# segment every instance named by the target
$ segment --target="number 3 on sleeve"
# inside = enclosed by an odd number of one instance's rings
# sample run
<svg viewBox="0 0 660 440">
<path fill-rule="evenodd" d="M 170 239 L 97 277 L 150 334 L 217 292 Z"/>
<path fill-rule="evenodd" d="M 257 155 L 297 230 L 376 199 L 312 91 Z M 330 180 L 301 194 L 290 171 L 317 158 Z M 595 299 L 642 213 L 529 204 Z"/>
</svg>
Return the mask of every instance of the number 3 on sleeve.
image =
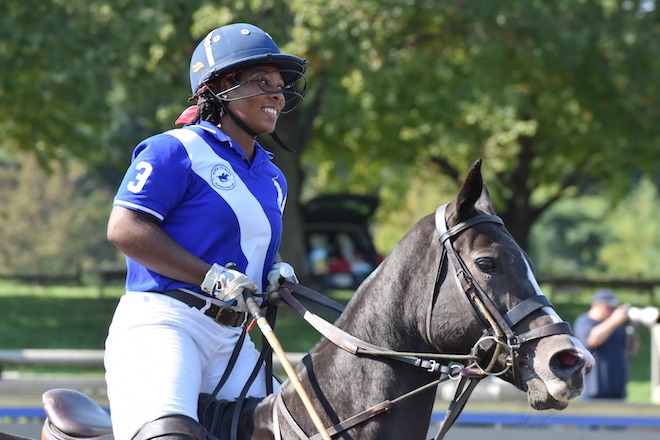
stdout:
<svg viewBox="0 0 660 440">
<path fill-rule="evenodd" d="M 132 192 L 136 193 L 140 192 L 143 188 L 145 184 L 153 169 L 152 165 L 148 162 L 142 161 L 137 164 L 135 168 L 139 171 L 136 175 L 134 180 L 130 181 L 127 185 L 127 189 Z"/>
</svg>

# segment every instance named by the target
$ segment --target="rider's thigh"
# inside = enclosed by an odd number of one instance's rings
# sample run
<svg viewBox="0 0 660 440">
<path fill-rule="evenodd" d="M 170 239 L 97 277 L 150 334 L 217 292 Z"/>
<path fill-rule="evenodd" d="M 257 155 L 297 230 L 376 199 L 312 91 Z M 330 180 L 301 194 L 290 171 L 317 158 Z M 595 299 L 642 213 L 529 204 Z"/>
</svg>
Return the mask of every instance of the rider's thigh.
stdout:
<svg viewBox="0 0 660 440">
<path fill-rule="evenodd" d="M 219 391 L 215 398 L 222 400 L 236 400 L 247 382 L 254 369 L 259 357 L 259 352 L 250 338 L 246 338 L 232 371 L 227 381 Z M 213 392 L 226 369 L 229 358 L 234 347 L 232 346 L 225 346 L 224 350 L 218 350 L 215 354 L 209 361 L 204 369 L 202 381 L 202 392 L 209 393 Z M 266 397 L 265 368 L 262 366 L 256 378 L 250 387 L 247 396 L 250 397 Z M 273 386 L 276 393 L 279 389 L 279 383 L 273 380 Z"/>
<path fill-rule="evenodd" d="M 198 396 L 200 391 L 202 363 L 197 347 L 181 319 L 174 311 L 149 297 L 144 297 L 139 300 L 123 298 L 115 313 L 106 343 L 106 355 L 105 359 L 107 387 L 114 433 L 117 440 L 128 440 L 141 427 L 150 421 L 168 414 L 180 414 L 196 420 Z"/>
</svg>

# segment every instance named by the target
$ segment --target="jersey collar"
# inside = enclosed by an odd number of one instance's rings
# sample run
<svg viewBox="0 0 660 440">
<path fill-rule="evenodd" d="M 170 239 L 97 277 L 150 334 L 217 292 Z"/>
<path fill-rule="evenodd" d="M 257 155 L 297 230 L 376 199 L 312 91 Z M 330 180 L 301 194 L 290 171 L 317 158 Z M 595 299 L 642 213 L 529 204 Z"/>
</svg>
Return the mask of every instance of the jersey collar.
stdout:
<svg viewBox="0 0 660 440">
<path fill-rule="evenodd" d="M 212 134 L 221 142 L 227 145 L 238 153 L 244 156 L 244 153 L 237 146 L 230 137 L 223 132 L 223 131 L 213 124 L 207 121 L 198 121 L 194 126 L 198 127 Z M 260 145 L 258 141 L 255 141 L 255 159 L 251 162 L 255 165 L 265 160 L 271 161 L 275 155 L 271 152 L 266 150 Z"/>
</svg>

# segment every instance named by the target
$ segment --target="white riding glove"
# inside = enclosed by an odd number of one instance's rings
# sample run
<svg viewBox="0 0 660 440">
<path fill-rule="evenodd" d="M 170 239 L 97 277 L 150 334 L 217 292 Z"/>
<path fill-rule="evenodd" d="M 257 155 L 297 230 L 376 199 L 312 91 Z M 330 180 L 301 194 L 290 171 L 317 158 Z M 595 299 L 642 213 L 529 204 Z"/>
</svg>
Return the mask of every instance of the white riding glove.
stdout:
<svg viewBox="0 0 660 440">
<path fill-rule="evenodd" d="M 298 283 L 298 280 L 296 276 L 293 268 L 290 264 L 283 262 L 277 262 L 273 264 L 271 269 L 267 275 L 268 286 L 266 292 L 274 292 L 280 287 L 283 280 L 289 281 L 294 283 Z"/>
<path fill-rule="evenodd" d="M 211 268 L 207 273 L 204 280 L 200 286 L 203 291 L 215 297 L 220 300 L 227 302 L 232 300 L 241 295 L 245 289 L 253 293 L 257 292 L 258 288 L 255 282 L 250 279 L 243 273 L 237 270 L 227 268 L 217 264 L 213 264 Z"/>
</svg>

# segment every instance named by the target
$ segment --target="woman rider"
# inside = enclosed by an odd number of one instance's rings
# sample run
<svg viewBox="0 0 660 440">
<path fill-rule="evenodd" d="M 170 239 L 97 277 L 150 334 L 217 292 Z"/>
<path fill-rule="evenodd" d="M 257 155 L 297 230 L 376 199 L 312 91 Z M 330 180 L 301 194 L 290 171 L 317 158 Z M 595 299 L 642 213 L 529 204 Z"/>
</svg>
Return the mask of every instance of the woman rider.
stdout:
<svg viewBox="0 0 660 440">
<path fill-rule="evenodd" d="M 196 105 L 185 111 L 177 122 L 186 126 L 153 136 L 136 145 L 131 163 L 118 190 L 108 224 L 107 238 L 126 255 L 127 267 L 126 293 L 118 304 L 106 342 L 105 368 L 114 434 L 117 440 L 162 438 L 167 439 L 201 439 L 206 435 L 197 418 L 198 395 L 212 392 L 227 368 L 248 319 L 240 301 L 244 288 L 254 293 L 276 289 L 282 264 L 277 258 L 288 186 L 283 174 L 272 162 L 273 156 L 254 139 L 259 135 L 274 133 L 279 116 L 292 110 L 303 101 L 306 61 L 296 56 L 283 54 L 270 36 L 254 25 L 239 23 L 214 29 L 199 44 L 192 55 L 190 67 L 191 88 Z M 217 395 L 217 399 L 236 400 L 257 362 L 258 352 L 248 336 L 243 342 L 229 378 Z M 247 395 L 261 398 L 267 391 L 264 368 Z"/>
</svg>

